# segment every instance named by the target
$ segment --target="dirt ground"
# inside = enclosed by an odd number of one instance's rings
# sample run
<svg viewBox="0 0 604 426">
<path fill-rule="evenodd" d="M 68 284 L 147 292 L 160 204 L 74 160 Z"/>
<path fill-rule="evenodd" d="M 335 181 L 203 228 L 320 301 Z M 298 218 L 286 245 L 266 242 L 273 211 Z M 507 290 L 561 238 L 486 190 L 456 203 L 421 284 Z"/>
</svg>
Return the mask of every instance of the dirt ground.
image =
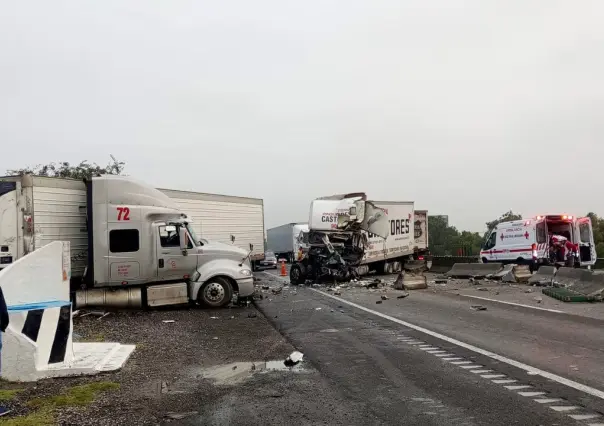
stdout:
<svg viewBox="0 0 604 426">
<path fill-rule="evenodd" d="M 229 389 L 215 386 L 201 376 L 208 367 L 240 361 L 278 360 L 290 354 L 293 349 L 254 306 L 243 308 L 236 307 L 218 310 L 206 310 L 195 308 L 140 312 L 114 312 L 101 319 L 92 315 L 74 319 L 74 341 L 113 341 L 136 345 L 135 351 L 121 371 L 88 377 L 49 379 L 27 384 L 0 383 L 0 398 L 2 406 L 12 409 L 12 413 L 0 419 L 0 424 L 14 426 L 52 424 L 67 425 L 152 425 L 169 423 L 181 417 L 199 413 L 201 406 L 223 398 Z M 164 324 L 163 320 L 175 320 Z"/>
</svg>

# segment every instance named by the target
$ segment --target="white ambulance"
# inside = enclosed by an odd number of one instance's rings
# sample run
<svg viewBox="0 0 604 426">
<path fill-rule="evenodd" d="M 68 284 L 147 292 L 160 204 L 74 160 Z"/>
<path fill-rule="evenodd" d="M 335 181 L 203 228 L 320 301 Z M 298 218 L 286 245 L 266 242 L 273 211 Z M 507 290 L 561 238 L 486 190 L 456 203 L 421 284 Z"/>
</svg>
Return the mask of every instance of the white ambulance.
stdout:
<svg viewBox="0 0 604 426">
<path fill-rule="evenodd" d="M 576 266 L 589 267 L 596 263 L 596 254 L 591 221 L 589 217 L 578 218 L 568 215 L 546 215 L 533 218 L 500 223 L 492 230 L 484 243 L 480 253 L 480 257 L 483 263 L 492 262 L 528 264 L 535 266 L 542 264 L 551 264 L 550 257 L 550 240 L 553 235 L 561 236 L 579 247 Z"/>
</svg>

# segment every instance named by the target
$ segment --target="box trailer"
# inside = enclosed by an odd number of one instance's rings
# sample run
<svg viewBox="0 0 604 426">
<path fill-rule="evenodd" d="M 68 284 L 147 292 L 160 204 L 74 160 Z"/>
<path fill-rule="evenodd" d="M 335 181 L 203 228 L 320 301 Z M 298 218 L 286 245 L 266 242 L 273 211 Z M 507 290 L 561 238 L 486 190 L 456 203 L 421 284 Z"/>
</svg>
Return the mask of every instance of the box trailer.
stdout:
<svg viewBox="0 0 604 426">
<path fill-rule="evenodd" d="M 78 180 L 27 175 L 14 177 L 0 177 L 0 269 L 38 248 L 54 241 L 69 241 L 71 246 L 72 278 L 77 279 L 82 277 L 86 268 L 88 255 L 87 208 L 86 183 Z M 191 219 L 196 234 L 202 238 L 233 245 L 248 251 L 249 243 L 253 244 L 252 260 L 258 260 L 264 258 L 264 216 L 262 199 L 248 198 L 173 190 L 161 189 L 163 193 L 174 200 Z"/>
<path fill-rule="evenodd" d="M 276 255 L 277 259 L 284 258 L 289 262 L 294 260 L 299 245 L 297 241 L 301 231 L 308 231 L 308 224 L 305 222 L 296 222 L 282 225 L 277 227 L 271 228 L 267 230 L 267 244 L 268 250 L 272 251 Z"/>
</svg>

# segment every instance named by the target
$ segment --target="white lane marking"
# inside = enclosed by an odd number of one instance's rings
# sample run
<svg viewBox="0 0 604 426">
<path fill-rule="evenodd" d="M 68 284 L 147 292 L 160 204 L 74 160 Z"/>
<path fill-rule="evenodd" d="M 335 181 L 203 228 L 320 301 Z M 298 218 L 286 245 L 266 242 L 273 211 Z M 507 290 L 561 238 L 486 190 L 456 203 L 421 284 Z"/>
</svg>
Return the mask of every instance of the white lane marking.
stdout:
<svg viewBox="0 0 604 426">
<path fill-rule="evenodd" d="M 562 401 L 561 399 L 557 398 L 547 398 L 543 399 L 535 399 L 534 401 L 542 404 L 551 403 Z"/>
<path fill-rule="evenodd" d="M 425 351 L 438 350 L 439 350 L 439 348 L 433 347 L 421 347 L 420 345 L 420 349 Z"/>
<path fill-rule="evenodd" d="M 448 361 L 454 361 L 463 360 L 463 358 L 461 357 L 451 357 L 447 358 L 442 358 L 443 360 Z"/>
<path fill-rule="evenodd" d="M 586 415 L 568 415 L 575 420 L 587 420 L 596 418 L 601 416 L 597 414 L 588 414 Z"/>
<path fill-rule="evenodd" d="M 494 371 L 492 370 L 474 370 L 476 371 L 471 371 L 472 373 L 477 374 L 490 373 Z"/>
<path fill-rule="evenodd" d="M 532 397 L 544 395 L 547 393 L 545 392 L 519 392 L 517 393 L 521 396 L 528 397 Z"/>
<path fill-rule="evenodd" d="M 413 342 L 406 342 L 410 345 L 420 345 L 424 343 L 425 342 L 421 342 L 415 341 Z"/>
<path fill-rule="evenodd" d="M 455 355 L 453 354 L 444 353 L 440 354 L 435 354 L 436 357 L 451 357 Z"/>
<path fill-rule="evenodd" d="M 511 390 L 517 390 L 530 388 L 533 386 L 527 385 L 518 385 L 514 386 L 515 385 L 511 386 L 504 386 L 506 389 Z"/>
<path fill-rule="evenodd" d="M 454 361 L 452 362 L 451 363 L 451 364 L 456 365 L 463 365 L 472 364 L 472 361 Z"/>
<path fill-rule="evenodd" d="M 428 350 L 427 353 L 432 354 L 446 354 L 446 351 L 438 350 Z"/>
<path fill-rule="evenodd" d="M 479 365 L 460 365 L 461 368 L 466 369 L 473 369 L 480 368 L 483 366 Z"/>
<path fill-rule="evenodd" d="M 558 412 L 564 412 L 571 411 L 581 408 L 577 406 L 550 406 L 551 409 Z"/>
<path fill-rule="evenodd" d="M 520 362 L 498 354 L 458 340 L 416 325 L 379 312 L 349 301 L 345 299 L 334 296 L 312 288 L 310 290 L 369 313 L 423 333 L 447 342 L 464 348 L 496 360 L 535 374 L 582 392 L 599 398 L 604 400 L 604 391 L 585 385 L 555 374 Z"/>
<path fill-rule="evenodd" d="M 529 305 L 522 304 L 511 302 L 493 299 L 488 298 L 479 296 L 467 295 L 463 295 L 461 296 L 477 299 L 489 301 L 516 306 L 518 306 L 538 310 L 556 313 L 559 313 L 566 314 L 566 312 L 559 310 L 544 308 L 537 307 Z"/>
<path fill-rule="evenodd" d="M 502 380 L 491 380 L 496 384 L 506 384 L 513 383 L 517 382 L 517 380 L 511 379 L 506 379 Z"/>
<path fill-rule="evenodd" d="M 502 378 L 507 376 L 503 374 L 488 374 L 486 375 L 481 375 L 482 378 L 489 379 Z"/>
<path fill-rule="evenodd" d="M 434 347 L 431 345 L 427 344 L 423 344 L 423 345 L 418 346 L 423 349 L 425 348 L 429 348 L 436 349 L 436 347 Z"/>
</svg>

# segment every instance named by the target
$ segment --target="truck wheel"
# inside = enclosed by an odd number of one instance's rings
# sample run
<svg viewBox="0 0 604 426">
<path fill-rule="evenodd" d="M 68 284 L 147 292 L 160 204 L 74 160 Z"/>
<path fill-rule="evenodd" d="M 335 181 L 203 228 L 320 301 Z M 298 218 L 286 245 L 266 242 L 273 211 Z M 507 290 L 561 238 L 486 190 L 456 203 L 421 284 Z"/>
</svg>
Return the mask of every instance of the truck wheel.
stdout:
<svg viewBox="0 0 604 426">
<path fill-rule="evenodd" d="M 303 265 L 299 264 L 293 264 L 290 269 L 290 281 L 292 285 L 296 285 L 303 284 L 306 280 L 306 271 Z"/>
<path fill-rule="evenodd" d="M 200 305 L 212 308 L 219 308 L 227 305 L 231 301 L 233 294 L 232 284 L 226 278 L 220 277 L 215 277 L 203 284 L 198 293 L 198 301 Z"/>
</svg>

